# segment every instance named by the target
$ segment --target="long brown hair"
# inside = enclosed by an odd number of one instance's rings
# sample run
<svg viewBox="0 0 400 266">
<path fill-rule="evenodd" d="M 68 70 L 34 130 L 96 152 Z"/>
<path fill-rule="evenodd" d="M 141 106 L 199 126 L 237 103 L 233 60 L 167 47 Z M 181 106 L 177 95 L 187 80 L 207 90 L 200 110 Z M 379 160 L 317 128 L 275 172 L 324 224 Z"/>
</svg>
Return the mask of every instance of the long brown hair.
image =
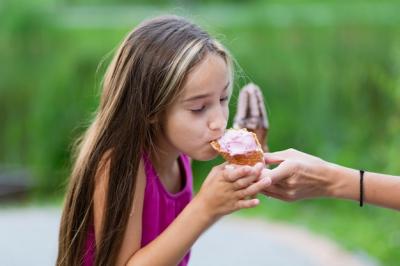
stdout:
<svg viewBox="0 0 400 266">
<path fill-rule="evenodd" d="M 191 69 L 203 59 L 207 53 L 216 53 L 225 60 L 231 70 L 231 59 L 224 47 L 197 26 L 180 17 L 170 16 L 163 16 L 143 22 L 130 33 L 121 44 L 107 70 L 102 83 L 102 93 L 99 107 L 91 124 L 76 146 L 73 169 L 71 174 L 60 226 L 57 265 L 81 265 L 88 231 L 93 222 L 93 198 L 97 170 L 107 161 L 108 186 L 100 238 L 96 243 L 95 265 L 111 265 L 115 264 L 125 231 L 134 195 L 136 178 L 143 151 L 152 152 L 156 149 L 154 142 L 161 130 L 161 117 L 167 108 L 181 92 L 184 81 Z"/>
</svg>

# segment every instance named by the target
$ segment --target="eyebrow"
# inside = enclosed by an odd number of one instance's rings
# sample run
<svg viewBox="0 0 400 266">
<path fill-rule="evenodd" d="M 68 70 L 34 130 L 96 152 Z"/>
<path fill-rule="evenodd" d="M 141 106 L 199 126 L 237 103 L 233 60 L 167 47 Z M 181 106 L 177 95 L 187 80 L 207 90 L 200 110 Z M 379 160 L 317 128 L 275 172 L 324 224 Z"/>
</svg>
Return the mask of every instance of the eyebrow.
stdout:
<svg viewBox="0 0 400 266">
<path fill-rule="evenodd" d="M 212 93 L 209 93 L 205 94 L 201 94 L 193 96 L 183 100 L 183 102 L 185 102 L 197 100 L 209 97 L 211 94 Z M 224 93 L 227 89 L 230 83 L 231 82 L 228 82 L 223 89 L 223 91 Z"/>
</svg>

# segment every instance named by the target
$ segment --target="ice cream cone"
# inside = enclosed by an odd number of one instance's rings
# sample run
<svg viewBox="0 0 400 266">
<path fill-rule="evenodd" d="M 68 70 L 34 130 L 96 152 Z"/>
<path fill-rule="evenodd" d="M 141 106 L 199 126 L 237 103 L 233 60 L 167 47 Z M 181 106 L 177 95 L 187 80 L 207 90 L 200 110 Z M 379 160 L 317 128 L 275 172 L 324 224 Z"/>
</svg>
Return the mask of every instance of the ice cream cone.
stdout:
<svg viewBox="0 0 400 266">
<path fill-rule="evenodd" d="M 221 146 L 219 140 L 212 141 L 210 144 L 225 160 L 232 164 L 245 165 L 250 165 L 252 166 L 259 162 L 264 163 L 263 151 L 255 133 L 247 131 L 246 129 L 230 129 L 228 130 L 241 131 L 241 132 L 237 134 L 250 134 L 254 142 L 252 146 L 253 148 L 249 150 L 247 149 L 243 149 L 243 152 L 233 152 L 228 149 Z M 235 141 L 238 142 L 237 138 Z"/>
</svg>

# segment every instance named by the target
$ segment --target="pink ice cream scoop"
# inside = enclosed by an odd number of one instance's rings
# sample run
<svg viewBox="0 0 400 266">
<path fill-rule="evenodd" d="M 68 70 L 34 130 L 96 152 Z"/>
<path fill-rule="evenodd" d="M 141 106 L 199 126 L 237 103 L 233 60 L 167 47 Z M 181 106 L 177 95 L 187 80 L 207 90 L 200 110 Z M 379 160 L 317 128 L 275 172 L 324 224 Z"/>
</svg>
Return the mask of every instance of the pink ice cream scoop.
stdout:
<svg viewBox="0 0 400 266">
<path fill-rule="evenodd" d="M 231 129 L 226 131 L 226 133 L 218 140 L 217 140 L 220 145 L 221 149 L 227 152 L 231 155 L 244 154 L 258 149 L 258 144 L 255 139 L 252 133 L 245 130 L 233 130 Z"/>
<path fill-rule="evenodd" d="M 263 151 L 257 137 L 254 133 L 250 132 L 245 129 L 228 129 L 223 136 L 219 139 L 215 141 L 211 142 L 212 147 L 221 154 L 224 159 L 233 164 L 249 165 L 253 165 L 259 162 L 264 162 L 263 157 Z"/>
</svg>

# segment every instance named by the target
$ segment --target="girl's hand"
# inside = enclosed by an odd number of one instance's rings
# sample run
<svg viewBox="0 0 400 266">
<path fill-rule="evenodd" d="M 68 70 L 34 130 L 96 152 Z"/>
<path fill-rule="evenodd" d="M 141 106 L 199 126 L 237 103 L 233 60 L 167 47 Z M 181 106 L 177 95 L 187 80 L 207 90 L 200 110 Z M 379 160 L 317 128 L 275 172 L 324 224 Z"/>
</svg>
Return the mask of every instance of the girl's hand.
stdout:
<svg viewBox="0 0 400 266">
<path fill-rule="evenodd" d="M 204 212 L 213 220 L 216 220 L 222 216 L 243 208 L 249 208 L 257 206 L 260 200 L 251 198 L 252 197 L 267 187 L 272 181 L 268 178 L 262 177 L 263 164 L 260 163 L 253 167 L 249 166 L 233 166 L 225 163 L 213 168 L 204 182 L 199 192 L 196 197 L 199 202 L 202 202 Z"/>
</svg>

